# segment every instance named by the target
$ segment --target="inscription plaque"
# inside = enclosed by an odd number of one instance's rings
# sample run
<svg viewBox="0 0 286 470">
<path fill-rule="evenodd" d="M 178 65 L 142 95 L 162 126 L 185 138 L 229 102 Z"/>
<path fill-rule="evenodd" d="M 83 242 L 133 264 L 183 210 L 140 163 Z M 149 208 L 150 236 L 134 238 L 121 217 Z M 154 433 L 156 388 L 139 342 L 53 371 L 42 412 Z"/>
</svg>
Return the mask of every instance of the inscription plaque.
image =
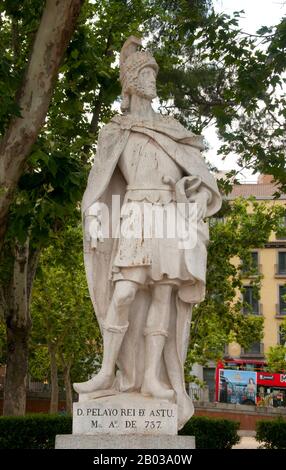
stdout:
<svg viewBox="0 0 286 470">
<path fill-rule="evenodd" d="M 73 414 L 73 434 L 94 434 L 98 433 L 105 434 L 157 434 L 177 435 L 177 405 L 171 403 L 165 400 L 143 397 L 139 395 L 135 398 L 133 393 L 129 404 L 125 393 L 123 397 L 120 395 L 109 397 L 103 397 L 88 401 L 82 402 L 74 403 Z"/>
</svg>

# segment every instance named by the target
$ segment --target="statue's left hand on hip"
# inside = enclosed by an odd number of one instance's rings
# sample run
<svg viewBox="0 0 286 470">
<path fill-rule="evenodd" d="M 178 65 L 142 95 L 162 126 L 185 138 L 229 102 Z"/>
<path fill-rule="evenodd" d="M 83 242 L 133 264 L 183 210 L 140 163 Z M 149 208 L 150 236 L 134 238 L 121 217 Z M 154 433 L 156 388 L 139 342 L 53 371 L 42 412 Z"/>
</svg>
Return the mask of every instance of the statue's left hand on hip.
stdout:
<svg viewBox="0 0 286 470">
<path fill-rule="evenodd" d="M 202 189 L 196 192 L 192 193 L 190 197 L 188 199 L 189 202 L 198 204 L 197 205 L 197 220 L 199 221 L 205 218 L 207 213 L 207 207 L 209 199 L 209 191 L 208 191 L 203 188 Z"/>
</svg>

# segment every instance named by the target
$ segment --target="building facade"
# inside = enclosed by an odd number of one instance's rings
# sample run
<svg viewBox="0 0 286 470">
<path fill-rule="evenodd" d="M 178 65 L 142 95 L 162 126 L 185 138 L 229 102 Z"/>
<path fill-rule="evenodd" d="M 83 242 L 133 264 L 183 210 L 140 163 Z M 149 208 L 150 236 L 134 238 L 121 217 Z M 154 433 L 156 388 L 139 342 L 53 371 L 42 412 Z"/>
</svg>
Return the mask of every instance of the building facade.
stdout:
<svg viewBox="0 0 286 470">
<path fill-rule="evenodd" d="M 246 269 L 244 280 L 245 291 L 243 300 L 252 306 L 252 314 L 261 315 L 264 320 L 264 324 L 263 339 L 258 343 L 254 343 L 246 350 L 242 348 L 239 344 L 233 343 L 226 346 L 225 354 L 225 358 L 243 359 L 252 360 L 265 360 L 265 356 L 271 346 L 286 343 L 286 337 L 282 334 L 281 325 L 286 316 L 286 304 L 285 300 L 286 290 L 286 237 L 279 237 L 272 233 L 268 242 L 263 248 L 252 250 L 252 270 L 256 266 L 256 273 L 262 275 L 261 286 L 258 300 L 254 292 L 251 284 L 252 278 L 247 277 L 247 271 Z M 261 175 L 258 180 L 257 183 L 234 185 L 232 191 L 228 196 L 228 200 L 232 201 L 239 197 L 248 198 L 251 196 L 257 200 L 269 204 L 277 204 L 285 206 L 285 215 L 286 213 L 286 195 L 281 195 L 280 199 L 274 199 L 273 195 L 277 190 L 272 182 L 272 176 L 268 175 Z M 201 372 L 195 374 L 207 384 L 210 401 L 215 401 L 215 363 L 209 363 L 207 367 L 201 367 Z M 244 307 L 244 315 L 249 314 L 248 309 Z M 240 264 L 244 264 L 239 260 L 236 261 Z M 286 216 L 284 222 L 286 228 Z"/>
<path fill-rule="evenodd" d="M 286 339 L 282 333 L 281 328 L 282 321 L 286 316 L 286 237 L 280 237 L 272 233 L 269 241 L 262 249 L 252 250 L 252 267 L 256 268 L 257 273 L 262 275 L 260 294 L 258 300 L 251 285 L 251 279 L 246 276 L 244 280 L 245 292 L 243 295 L 245 302 L 251 305 L 253 314 L 263 316 L 264 320 L 264 331 L 263 340 L 259 343 L 253 343 L 249 349 L 245 350 L 237 344 L 233 343 L 229 345 L 226 352 L 228 356 L 233 357 L 263 359 L 271 346 L 285 343 Z M 286 195 L 281 195 L 279 199 L 274 199 L 273 195 L 277 189 L 271 181 L 272 177 L 269 175 L 261 175 L 258 180 L 257 184 L 248 184 L 234 185 L 232 192 L 228 197 L 229 201 L 239 197 L 247 198 L 253 195 L 257 201 L 265 202 L 268 204 L 275 204 L 284 205 L 286 211 Z M 247 308 L 245 308 L 243 313 L 248 314 Z M 286 216 L 283 221 L 286 227 Z"/>
</svg>

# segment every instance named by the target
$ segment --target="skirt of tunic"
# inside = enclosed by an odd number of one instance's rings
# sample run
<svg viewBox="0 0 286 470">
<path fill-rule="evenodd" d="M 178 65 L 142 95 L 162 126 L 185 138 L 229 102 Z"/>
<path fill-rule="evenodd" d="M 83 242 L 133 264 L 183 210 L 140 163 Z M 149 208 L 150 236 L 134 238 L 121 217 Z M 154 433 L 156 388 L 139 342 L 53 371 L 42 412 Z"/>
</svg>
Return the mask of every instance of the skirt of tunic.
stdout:
<svg viewBox="0 0 286 470">
<path fill-rule="evenodd" d="M 176 209 L 176 203 L 171 200 L 165 204 L 146 201 L 132 200 L 132 203 L 126 208 L 121 211 L 121 231 L 118 237 L 118 244 L 116 254 L 113 261 L 111 277 L 112 281 L 123 280 L 130 280 L 142 284 L 151 284 L 155 282 L 172 283 L 179 285 L 183 283 L 193 284 L 195 280 L 188 270 L 185 261 L 185 249 L 182 248 L 181 241 L 176 233 L 173 220 L 172 215 Z M 151 225 L 146 224 L 146 219 L 153 222 Z M 152 219 L 150 219 L 150 214 L 153 214 Z"/>
</svg>

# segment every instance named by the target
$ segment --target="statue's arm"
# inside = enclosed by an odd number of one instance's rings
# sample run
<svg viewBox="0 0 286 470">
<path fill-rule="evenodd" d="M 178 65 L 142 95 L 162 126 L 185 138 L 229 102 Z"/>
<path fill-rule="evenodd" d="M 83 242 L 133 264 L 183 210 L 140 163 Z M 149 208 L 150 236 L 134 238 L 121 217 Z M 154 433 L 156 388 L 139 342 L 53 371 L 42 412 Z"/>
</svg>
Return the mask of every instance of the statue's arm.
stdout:
<svg viewBox="0 0 286 470">
<path fill-rule="evenodd" d="M 208 206 L 212 201 L 213 195 L 211 191 L 202 181 L 201 177 L 193 175 L 191 176 L 186 176 L 180 179 L 175 185 L 176 197 L 177 202 L 193 203 L 197 203 L 197 216 L 198 220 L 205 218 L 207 214 Z"/>
</svg>

